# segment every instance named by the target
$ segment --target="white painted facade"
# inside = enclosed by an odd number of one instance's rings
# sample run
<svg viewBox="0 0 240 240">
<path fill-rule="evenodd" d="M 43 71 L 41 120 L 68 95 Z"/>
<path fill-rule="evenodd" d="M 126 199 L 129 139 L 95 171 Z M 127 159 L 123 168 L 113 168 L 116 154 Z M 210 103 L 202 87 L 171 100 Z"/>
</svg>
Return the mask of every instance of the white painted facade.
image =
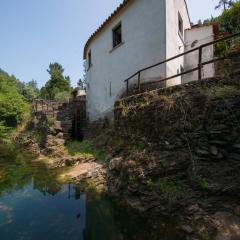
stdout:
<svg viewBox="0 0 240 240">
<path fill-rule="evenodd" d="M 166 43 L 167 41 L 166 50 L 166 59 L 168 59 L 184 52 L 185 51 L 184 47 L 185 43 L 184 39 L 185 37 L 185 29 L 189 29 L 191 27 L 188 12 L 185 1 L 181 0 L 166 0 L 167 3 L 166 8 L 166 20 L 167 18 L 166 25 L 167 30 L 166 33 Z M 184 67 L 184 58 L 180 57 L 167 63 L 167 77 L 169 77 L 178 74 L 181 70 L 181 66 Z M 166 82 L 166 86 L 170 86 L 174 85 L 181 84 L 181 77 L 177 77 L 179 78 L 172 79 Z M 178 22 L 179 18 L 179 14 L 182 19 L 183 23 L 183 33 L 181 34 L 179 30 L 179 26 Z"/>
<path fill-rule="evenodd" d="M 185 31 L 185 51 L 188 51 L 201 45 L 214 41 L 215 36 L 214 31 L 214 27 L 213 25 L 210 25 L 206 26 L 202 26 L 189 29 Z M 185 56 L 185 62 L 184 66 L 185 70 L 189 70 L 194 68 L 198 66 L 198 62 L 199 52 L 195 51 L 186 55 Z M 210 46 L 204 47 L 202 51 L 202 62 L 205 62 L 213 59 L 214 55 L 214 46 L 212 45 Z M 215 70 L 214 63 L 203 66 L 202 73 L 202 79 L 207 78 L 214 77 L 215 74 Z M 185 82 L 193 81 L 198 79 L 198 71 L 197 71 L 184 75 L 182 83 L 187 83 Z"/>
<path fill-rule="evenodd" d="M 152 65 L 183 52 L 185 43 L 185 33 L 187 37 L 187 41 L 191 41 L 188 32 L 185 30 L 190 28 L 190 21 L 185 0 L 132 0 L 117 14 L 110 21 L 90 42 L 86 49 L 86 57 L 91 51 L 91 66 L 87 71 L 86 77 L 87 85 L 87 111 L 89 116 L 89 120 L 93 121 L 105 116 L 112 111 L 115 101 L 123 94 L 126 89 L 126 84 L 124 80 L 141 69 Z M 159 67 L 146 71 L 141 74 L 141 82 L 157 80 L 175 74 L 181 70 L 181 66 L 184 67 L 184 58 L 180 58 Z M 113 49 L 112 30 L 121 22 L 122 34 L 122 44 Z M 181 79 L 177 78 L 167 82 L 167 86 L 181 84 Z M 183 23 L 183 34 L 179 34 L 179 13 Z M 131 79 L 131 83 L 136 83 L 137 79 Z"/>
</svg>

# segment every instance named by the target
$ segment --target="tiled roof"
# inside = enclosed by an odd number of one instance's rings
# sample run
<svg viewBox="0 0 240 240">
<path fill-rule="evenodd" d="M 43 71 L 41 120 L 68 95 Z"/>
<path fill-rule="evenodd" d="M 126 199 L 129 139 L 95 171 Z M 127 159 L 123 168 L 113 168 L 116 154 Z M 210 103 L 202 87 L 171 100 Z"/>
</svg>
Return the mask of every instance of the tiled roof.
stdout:
<svg viewBox="0 0 240 240">
<path fill-rule="evenodd" d="M 128 6 L 129 3 L 135 1 L 133 0 L 124 0 L 110 16 L 104 21 L 101 25 L 90 37 L 87 41 L 84 47 L 83 59 L 86 59 L 87 53 L 87 49 L 93 39 L 107 26 L 107 24 L 111 22 L 114 17 L 118 14 L 124 9 Z M 188 14 L 189 20 L 190 21 L 189 13 L 187 5 L 186 0 L 184 0 L 186 5 Z"/>
</svg>

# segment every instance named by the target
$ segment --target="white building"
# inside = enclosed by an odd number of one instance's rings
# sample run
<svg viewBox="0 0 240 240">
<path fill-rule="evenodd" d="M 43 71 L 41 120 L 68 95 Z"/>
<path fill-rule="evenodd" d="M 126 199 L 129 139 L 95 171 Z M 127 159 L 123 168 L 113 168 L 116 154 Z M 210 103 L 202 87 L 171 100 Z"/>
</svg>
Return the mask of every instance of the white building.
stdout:
<svg viewBox="0 0 240 240">
<path fill-rule="evenodd" d="M 216 26 L 212 25 L 196 25 L 191 27 L 191 29 L 189 29 L 185 30 L 185 51 L 188 51 L 201 45 L 211 42 L 215 40 L 216 30 L 217 32 Z M 184 56 L 184 70 L 186 71 L 192 69 L 198 65 L 198 51 L 195 51 Z M 211 45 L 202 49 L 202 62 L 205 62 L 213 59 L 214 55 L 214 45 Z M 211 64 L 203 66 L 202 73 L 202 78 L 209 78 L 214 76 L 215 74 L 215 70 L 214 63 L 211 63 Z M 198 78 L 198 72 L 196 71 L 191 73 L 184 75 L 182 79 L 182 83 L 188 82 L 190 81 L 197 80 Z"/>
<path fill-rule="evenodd" d="M 212 26 L 206 27 L 207 31 L 201 28 L 194 28 L 193 34 L 190 33 L 191 25 L 187 6 L 185 0 L 125 0 L 87 41 L 84 51 L 84 59 L 86 60 L 87 68 L 86 80 L 87 82 L 87 111 L 91 122 L 111 112 L 115 102 L 126 90 L 126 83 L 123 81 L 138 71 L 144 68 L 157 63 L 181 53 L 206 41 L 212 40 L 214 37 L 211 30 Z M 185 57 L 181 57 L 165 64 L 146 71 L 141 74 L 141 83 L 156 80 L 174 75 L 192 66 L 192 63 L 197 63 L 195 56 L 190 54 L 190 60 Z M 176 85 L 190 80 L 190 77 L 195 77 L 194 73 L 187 76 L 175 78 L 166 82 L 166 86 Z M 207 76 L 209 77 L 214 73 L 213 66 L 208 72 Z M 130 84 L 136 83 L 137 77 L 131 79 Z M 204 54 L 212 55 L 213 51 L 211 49 Z"/>
</svg>

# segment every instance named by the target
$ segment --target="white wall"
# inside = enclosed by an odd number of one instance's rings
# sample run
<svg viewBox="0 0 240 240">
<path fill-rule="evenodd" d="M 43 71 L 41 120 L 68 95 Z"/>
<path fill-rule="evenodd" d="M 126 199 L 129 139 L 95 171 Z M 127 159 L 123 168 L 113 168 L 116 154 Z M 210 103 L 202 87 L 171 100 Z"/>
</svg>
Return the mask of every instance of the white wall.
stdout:
<svg viewBox="0 0 240 240">
<path fill-rule="evenodd" d="M 87 73 L 87 109 L 90 121 L 94 121 L 112 111 L 115 102 L 126 90 L 126 84 L 124 80 L 141 69 L 179 54 L 192 48 L 192 44 L 195 40 L 199 40 L 194 47 L 213 40 L 213 27 L 204 27 L 187 30 L 191 27 L 186 5 L 184 0 L 132 0 L 127 8 L 126 6 L 92 41 L 87 50 L 87 52 L 91 50 L 92 60 L 92 66 Z M 177 74 L 180 70 L 181 64 L 186 70 L 197 65 L 198 57 L 196 52 L 189 55 L 173 60 L 164 65 L 146 71 L 141 74 L 141 82 L 154 81 Z M 122 28 L 122 38 L 123 44 L 114 50 L 112 48 L 112 29 L 121 22 Z M 166 87 L 197 79 L 197 72 L 166 81 Z M 203 68 L 203 78 L 214 76 L 214 65 L 212 64 Z M 203 61 L 209 60 L 214 54 L 213 47 L 209 47 L 203 50 Z M 182 18 L 184 31 L 183 36 L 179 35 L 178 18 L 179 12 Z M 137 82 L 137 77 L 130 80 L 130 85 Z M 110 93 L 110 85 L 111 87 L 111 96 Z"/>
<path fill-rule="evenodd" d="M 167 42 L 166 55 L 167 59 L 175 56 L 179 54 L 184 52 L 184 44 L 185 46 L 184 39 L 185 37 L 183 32 L 183 36 L 179 33 L 178 14 L 179 12 L 181 16 L 183 21 L 183 28 L 184 30 L 190 28 L 190 20 L 188 14 L 186 5 L 184 0 L 166 0 L 166 30 L 167 28 L 166 37 L 166 44 Z M 167 63 L 167 77 L 170 77 L 177 74 L 179 70 L 179 74 L 180 72 L 180 68 L 181 64 L 184 68 L 184 57 L 180 57 Z M 179 77 L 167 81 L 165 86 L 170 86 L 174 85 L 181 84 L 181 78 Z"/>
<path fill-rule="evenodd" d="M 102 116 L 113 109 L 114 103 L 125 90 L 126 86 L 123 81 L 131 75 L 143 68 L 161 61 L 166 58 L 166 40 L 165 33 L 166 31 L 165 0 L 134 0 L 124 11 L 116 17 L 112 23 L 93 40 L 88 49 L 91 49 L 92 59 L 92 66 L 87 73 L 87 107 L 89 114 L 90 121 L 93 121 Z M 122 36 L 124 43 L 123 45 L 111 52 L 112 48 L 112 29 L 121 21 L 122 25 Z M 160 70 L 156 68 L 155 71 L 150 71 L 143 73 L 142 78 L 148 79 L 160 76 L 165 77 L 165 66 Z M 110 97 L 110 84 L 111 83 L 112 94 Z"/>
<path fill-rule="evenodd" d="M 213 25 L 208 25 L 210 26 L 202 26 L 193 28 L 190 30 L 186 30 L 185 32 L 186 46 L 186 51 L 190 50 L 193 48 L 199 47 L 201 45 L 209 42 L 214 41 L 214 30 Z M 185 70 L 189 70 L 198 66 L 199 52 L 195 51 L 186 55 L 185 56 Z M 203 48 L 202 57 L 202 62 L 207 61 L 213 59 L 214 55 L 214 46 L 212 45 L 207 47 Z M 203 67 L 202 74 L 202 79 L 212 77 L 216 74 L 215 73 L 214 62 L 213 64 L 206 65 Z M 183 83 L 196 80 L 198 79 L 198 71 L 196 71 L 185 75 L 183 79 Z"/>
</svg>

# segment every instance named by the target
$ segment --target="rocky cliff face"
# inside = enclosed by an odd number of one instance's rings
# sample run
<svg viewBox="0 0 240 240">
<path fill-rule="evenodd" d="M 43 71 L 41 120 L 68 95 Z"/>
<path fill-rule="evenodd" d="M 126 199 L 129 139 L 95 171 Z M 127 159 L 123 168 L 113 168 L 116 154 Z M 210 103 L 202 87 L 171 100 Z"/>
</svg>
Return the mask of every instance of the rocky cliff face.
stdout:
<svg viewBox="0 0 240 240">
<path fill-rule="evenodd" d="M 151 216 L 151 219 L 169 216 L 175 218 L 182 226 L 182 230 L 187 233 L 189 239 L 240 239 L 240 106 L 240 78 L 238 74 L 228 79 L 211 79 L 134 96 L 117 102 L 115 108 L 115 127 L 110 131 L 107 145 L 113 148 L 109 161 L 108 172 L 108 180 L 109 192 L 115 196 L 122 196 L 129 205 L 146 216 Z"/>
</svg>

